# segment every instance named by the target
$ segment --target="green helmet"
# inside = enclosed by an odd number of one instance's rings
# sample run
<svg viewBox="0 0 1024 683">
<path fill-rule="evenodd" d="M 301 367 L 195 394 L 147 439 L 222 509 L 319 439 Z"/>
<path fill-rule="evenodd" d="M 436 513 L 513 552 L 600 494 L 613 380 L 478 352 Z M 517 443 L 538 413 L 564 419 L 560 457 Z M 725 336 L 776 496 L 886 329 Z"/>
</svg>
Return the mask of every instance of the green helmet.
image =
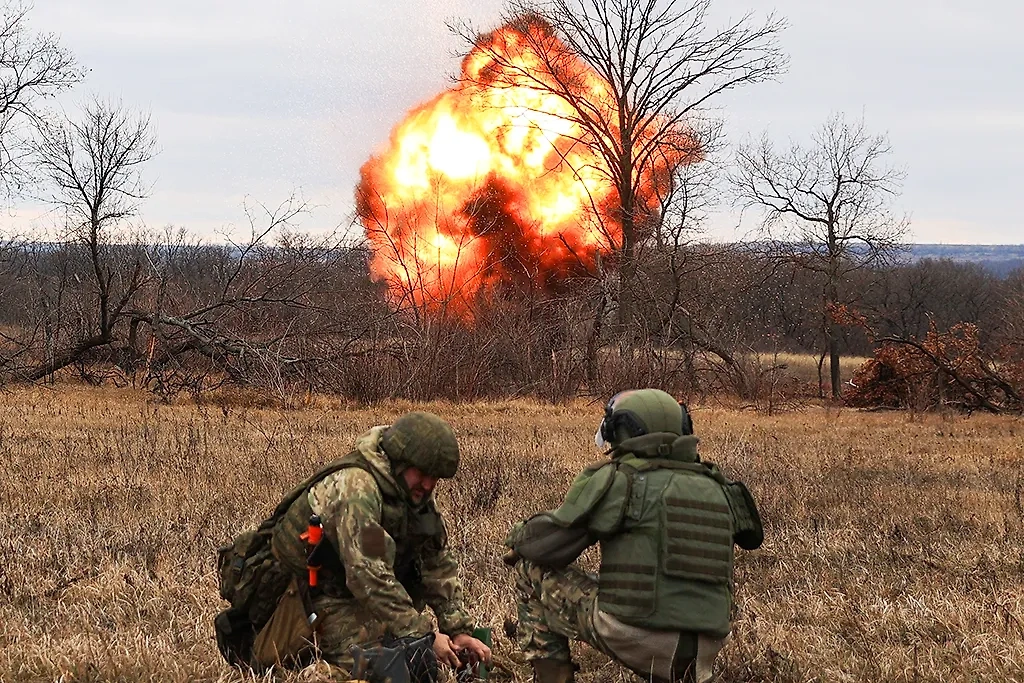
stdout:
<svg viewBox="0 0 1024 683">
<path fill-rule="evenodd" d="M 656 433 L 669 433 L 679 435 L 693 435 L 692 422 L 686 407 L 666 392 L 656 389 L 640 389 L 620 392 L 611 398 L 605 408 L 605 415 L 595 439 L 599 447 L 614 445 L 632 437 Z"/>
<path fill-rule="evenodd" d="M 401 416 L 385 431 L 381 439 L 381 446 L 385 453 L 392 461 L 416 467 L 428 475 L 440 478 L 450 478 L 455 476 L 459 463 L 459 449 L 456 437 L 449 424 L 433 413 L 414 411 Z"/>
</svg>

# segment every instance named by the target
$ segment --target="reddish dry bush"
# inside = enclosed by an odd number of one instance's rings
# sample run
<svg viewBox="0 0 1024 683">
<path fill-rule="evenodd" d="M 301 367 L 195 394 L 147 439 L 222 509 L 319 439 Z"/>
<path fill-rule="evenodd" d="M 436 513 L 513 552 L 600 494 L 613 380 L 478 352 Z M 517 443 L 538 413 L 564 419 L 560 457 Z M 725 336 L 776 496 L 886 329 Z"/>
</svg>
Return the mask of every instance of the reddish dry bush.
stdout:
<svg viewBox="0 0 1024 683">
<path fill-rule="evenodd" d="M 924 339 L 883 338 L 873 357 L 860 367 L 851 382 L 852 389 L 845 394 L 846 403 L 855 407 L 907 408 L 926 410 L 948 405 L 966 411 L 983 410 L 994 412 L 1022 412 L 1024 408 L 1024 360 L 1007 345 L 990 352 L 982 343 L 978 326 L 962 322 L 942 333 L 933 323 Z"/>
</svg>

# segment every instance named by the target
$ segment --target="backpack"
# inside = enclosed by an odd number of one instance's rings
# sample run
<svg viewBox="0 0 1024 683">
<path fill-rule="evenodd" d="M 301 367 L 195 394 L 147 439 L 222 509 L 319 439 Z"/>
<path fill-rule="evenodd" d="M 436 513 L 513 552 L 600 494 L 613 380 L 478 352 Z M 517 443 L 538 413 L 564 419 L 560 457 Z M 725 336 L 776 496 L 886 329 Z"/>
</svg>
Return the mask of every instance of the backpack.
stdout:
<svg viewBox="0 0 1024 683">
<path fill-rule="evenodd" d="M 259 671 L 261 667 L 253 659 L 253 646 L 260 631 L 267 624 L 294 576 L 272 553 L 272 539 L 275 528 L 294 502 L 322 479 L 344 468 L 354 466 L 351 458 L 347 457 L 333 462 L 298 485 L 284 497 L 272 514 L 255 529 L 246 531 L 238 535 L 228 544 L 218 549 L 216 562 L 220 597 L 231 604 L 215 616 L 214 625 L 218 649 L 229 664 Z"/>
<path fill-rule="evenodd" d="M 218 648 L 227 662 L 234 666 L 252 667 L 252 648 L 258 633 L 269 620 L 293 576 L 271 553 L 271 539 L 277 519 L 271 516 L 256 529 L 241 533 L 230 543 L 218 549 L 217 562 L 220 596 L 231 604 L 215 617 L 214 624 Z"/>
</svg>

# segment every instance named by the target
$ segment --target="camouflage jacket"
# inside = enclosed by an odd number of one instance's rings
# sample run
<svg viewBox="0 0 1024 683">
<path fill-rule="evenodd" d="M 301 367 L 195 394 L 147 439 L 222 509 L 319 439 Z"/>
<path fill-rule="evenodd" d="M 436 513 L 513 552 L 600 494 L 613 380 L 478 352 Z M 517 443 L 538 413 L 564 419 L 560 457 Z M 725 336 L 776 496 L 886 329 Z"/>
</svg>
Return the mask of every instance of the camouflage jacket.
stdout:
<svg viewBox="0 0 1024 683">
<path fill-rule="evenodd" d="M 329 561 L 325 563 L 324 590 L 339 590 L 359 601 L 367 611 L 397 637 L 422 634 L 433 630 L 429 617 L 420 610 L 428 604 L 436 614 L 439 630 L 450 635 L 471 632 L 474 625 L 464 606 L 463 590 L 458 577 L 458 565 L 447 545 L 447 535 L 432 496 L 422 504 L 414 507 L 392 473 L 391 462 L 378 446 L 385 426 L 372 428 L 357 440 L 354 452 L 345 457 L 360 463 L 330 474 L 311 487 L 307 495 L 294 503 L 281 526 L 289 541 L 299 529 L 291 529 L 313 512 L 321 518 L 325 537 L 337 553 L 332 562 L 338 567 L 332 573 Z M 304 556 L 275 535 L 275 554 L 295 571 L 304 571 Z"/>
</svg>

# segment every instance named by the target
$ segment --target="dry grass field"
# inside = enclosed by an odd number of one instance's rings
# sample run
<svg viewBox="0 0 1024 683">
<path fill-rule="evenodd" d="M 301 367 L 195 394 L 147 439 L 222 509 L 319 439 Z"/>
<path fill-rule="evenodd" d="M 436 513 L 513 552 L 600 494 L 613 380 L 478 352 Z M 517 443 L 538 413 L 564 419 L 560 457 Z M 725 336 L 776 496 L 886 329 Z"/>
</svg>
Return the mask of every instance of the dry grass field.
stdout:
<svg viewBox="0 0 1024 683">
<path fill-rule="evenodd" d="M 1024 681 L 1024 532 L 1022 528 L 1024 421 L 1012 418 L 902 415 L 814 409 L 772 417 L 699 405 L 693 410 L 705 457 L 748 482 L 761 502 L 769 536 L 763 549 L 739 557 L 735 633 L 720 662 L 724 681 Z M 20 388 L 0 395 L 0 681 L 241 680 L 219 659 L 210 624 L 219 605 L 213 567 L 215 547 L 264 516 L 288 487 L 324 461 L 343 454 L 357 434 L 410 408 L 407 403 L 353 408 L 325 398 L 297 412 L 260 408 L 239 395 L 203 405 L 162 405 L 129 391 L 65 388 L 58 391 Z M 518 681 L 528 680 L 500 626 L 514 611 L 509 574 L 500 561 L 500 541 L 513 520 L 555 503 L 577 470 L 599 456 L 591 442 L 601 407 L 581 402 L 564 406 L 513 402 L 426 406 L 453 421 L 465 452 L 459 479 L 442 484 L 438 497 L 448 517 L 476 617 L 496 628 L 496 648 Z M 631 680 L 602 656 L 581 646 L 582 683 Z M 284 680 L 312 680 L 312 675 L 288 675 Z"/>
</svg>

